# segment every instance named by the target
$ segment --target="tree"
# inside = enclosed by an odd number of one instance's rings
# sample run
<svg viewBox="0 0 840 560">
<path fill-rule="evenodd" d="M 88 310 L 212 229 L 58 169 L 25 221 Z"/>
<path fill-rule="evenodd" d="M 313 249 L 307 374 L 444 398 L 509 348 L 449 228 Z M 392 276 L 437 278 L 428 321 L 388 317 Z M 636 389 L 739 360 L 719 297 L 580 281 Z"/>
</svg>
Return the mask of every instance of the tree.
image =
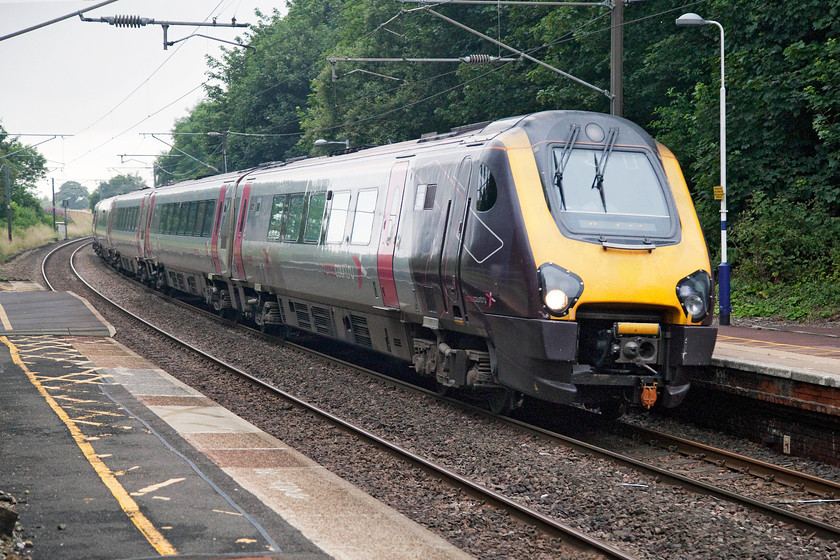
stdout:
<svg viewBox="0 0 840 560">
<path fill-rule="evenodd" d="M 49 217 L 43 210 L 35 192 L 37 180 L 45 176 L 46 172 L 46 159 L 34 149 L 28 149 L 16 139 L 10 138 L 0 125 L 0 169 L 4 165 L 8 165 L 11 188 L 11 197 L 13 226 L 23 228 L 33 225 L 40 222 L 47 223 Z M 0 174 L 0 183 L 3 187 L 3 193 L 0 200 L 5 199 L 5 172 Z M 6 213 L 2 212 L 0 219 L 4 226 L 7 225 Z"/>
<path fill-rule="evenodd" d="M 118 195 L 142 189 L 148 188 L 146 182 L 137 174 L 122 174 L 116 176 L 105 182 L 100 183 L 96 190 L 88 197 L 90 210 L 94 208 L 97 202 Z"/>
<path fill-rule="evenodd" d="M 55 196 L 56 206 L 63 206 L 63 203 L 66 199 L 68 208 L 73 209 L 86 209 L 90 206 L 88 199 L 90 194 L 86 187 L 75 181 L 68 181 L 62 184 Z"/>
</svg>

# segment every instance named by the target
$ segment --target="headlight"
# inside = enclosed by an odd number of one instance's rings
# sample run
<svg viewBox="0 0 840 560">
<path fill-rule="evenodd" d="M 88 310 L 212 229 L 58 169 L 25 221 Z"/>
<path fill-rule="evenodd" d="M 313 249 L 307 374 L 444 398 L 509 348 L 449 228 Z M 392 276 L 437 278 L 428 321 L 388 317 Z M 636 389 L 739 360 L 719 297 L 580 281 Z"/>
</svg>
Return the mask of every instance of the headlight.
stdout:
<svg viewBox="0 0 840 560">
<path fill-rule="evenodd" d="M 684 311 L 690 317 L 692 321 L 697 322 L 703 320 L 710 311 L 712 304 L 711 300 L 712 284 L 711 276 L 705 271 L 699 270 L 679 281 L 676 288 L 676 293 Z"/>
<path fill-rule="evenodd" d="M 583 282 L 577 275 L 563 268 L 551 263 L 545 263 L 539 269 L 540 290 L 544 305 L 552 315 L 560 316 L 565 315 L 570 308 L 577 302 L 583 291 Z"/>
</svg>

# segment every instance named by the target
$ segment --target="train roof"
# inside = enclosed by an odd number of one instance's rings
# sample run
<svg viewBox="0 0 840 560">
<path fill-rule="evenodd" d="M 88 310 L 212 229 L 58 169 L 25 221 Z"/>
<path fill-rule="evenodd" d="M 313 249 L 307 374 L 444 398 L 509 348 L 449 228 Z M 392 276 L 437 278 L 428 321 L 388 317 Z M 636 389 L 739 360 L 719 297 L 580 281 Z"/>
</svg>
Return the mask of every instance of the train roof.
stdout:
<svg viewBox="0 0 840 560">
<path fill-rule="evenodd" d="M 334 161 L 346 161 L 390 155 L 408 156 L 417 151 L 444 147 L 448 145 L 476 145 L 488 142 L 512 128 L 521 128 L 526 132 L 534 145 L 543 142 L 563 142 L 569 136 L 569 126 L 577 123 L 585 132 L 618 128 L 616 144 L 627 145 L 644 145 L 656 152 L 655 141 L 642 128 L 628 120 L 608 114 L 573 110 L 551 110 L 458 127 L 442 133 L 432 132 L 412 140 L 372 147 L 360 147 L 322 156 L 294 158 L 286 161 L 265 163 L 252 168 L 208 176 L 159 187 L 157 191 L 187 189 L 207 185 L 233 184 L 244 178 L 253 178 L 282 169 L 299 169 Z M 590 143 L 598 144 L 604 139 L 599 140 L 597 133 L 589 137 Z M 150 194 L 146 189 L 134 193 Z"/>
</svg>

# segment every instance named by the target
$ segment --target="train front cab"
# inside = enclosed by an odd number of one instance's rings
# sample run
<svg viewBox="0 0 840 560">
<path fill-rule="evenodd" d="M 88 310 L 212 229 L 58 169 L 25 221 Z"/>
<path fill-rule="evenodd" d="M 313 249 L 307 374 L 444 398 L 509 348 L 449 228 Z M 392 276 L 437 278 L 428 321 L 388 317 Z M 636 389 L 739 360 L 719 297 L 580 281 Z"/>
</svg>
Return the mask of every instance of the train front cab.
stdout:
<svg viewBox="0 0 840 560">
<path fill-rule="evenodd" d="M 495 351 L 498 381 L 503 385 L 544 400 L 561 403 L 581 402 L 612 413 L 630 405 L 675 407 L 683 401 L 689 387 L 693 369 L 709 364 L 717 332 L 711 325 L 712 285 L 707 249 L 685 181 L 673 155 L 631 123 L 604 115 L 573 114 L 550 125 L 536 119 L 508 133 L 503 141 L 513 187 L 518 200 L 510 215 L 527 237 L 531 262 L 523 262 L 530 310 L 521 317 L 496 315 L 489 308 L 486 320 Z"/>
</svg>

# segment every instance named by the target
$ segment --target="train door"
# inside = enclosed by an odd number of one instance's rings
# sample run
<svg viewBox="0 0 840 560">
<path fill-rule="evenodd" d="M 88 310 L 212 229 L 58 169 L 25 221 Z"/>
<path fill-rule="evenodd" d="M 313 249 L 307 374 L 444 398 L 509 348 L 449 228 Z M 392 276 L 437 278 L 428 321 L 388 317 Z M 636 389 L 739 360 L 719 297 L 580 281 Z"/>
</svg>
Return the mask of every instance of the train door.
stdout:
<svg viewBox="0 0 840 560">
<path fill-rule="evenodd" d="M 390 308 L 399 308 L 399 303 L 394 276 L 393 264 L 403 196 L 409 163 L 406 161 L 395 164 L 391 171 L 383 214 L 383 221 L 380 233 L 377 261 L 377 274 L 379 279 L 383 305 Z"/>
<path fill-rule="evenodd" d="M 222 262 L 226 262 L 227 246 L 227 235 L 222 234 L 223 226 L 223 221 L 226 217 L 229 201 L 226 196 L 227 185 L 222 185 L 219 194 L 217 202 L 214 222 L 215 226 L 211 238 L 211 256 L 214 268 L 215 274 L 222 274 Z M 219 241 L 224 238 L 224 242 Z"/>
<path fill-rule="evenodd" d="M 143 249 L 143 240 L 145 237 L 146 225 L 147 197 L 144 196 L 141 200 L 140 207 L 138 213 L 138 219 L 135 234 L 135 239 L 137 250 L 137 256 L 144 256 Z"/>
<path fill-rule="evenodd" d="M 151 258 L 151 250 L 149 238 L 154 209 L 154 202 L 156 193 L 152 193 L 148 198 L 149 202 L 145 222 L 145 228 L 143 234 L 143 250 L 142 254 L 144 258 Z"/>
<path fill-rule="evenodd" d="M 236 278 L 243 280 L 246 278 L 244 264 L 242 256 L 242 244 L 246 220 L 249 207 L 249 203 L 251 184 L 247 184 L 242 187 L 242 193 L 239 199 L 239 205 L 234 236 L 233 251 L 234 270 Z"/>
<path fill-rule="evenodd" d="M 467 157 L 460 164 L 457 171 L 449 205 L 449 210 L 444 230 L 445 237 L 443 241 L 440 264 L 440 275 L 445 304 L 448 311 L 454 320 L 467 320 L 460 283 L 460 260 L 469 203 L 468 196 L 471 171 L 472 165 L 471 158 Z"/>
</svg>

